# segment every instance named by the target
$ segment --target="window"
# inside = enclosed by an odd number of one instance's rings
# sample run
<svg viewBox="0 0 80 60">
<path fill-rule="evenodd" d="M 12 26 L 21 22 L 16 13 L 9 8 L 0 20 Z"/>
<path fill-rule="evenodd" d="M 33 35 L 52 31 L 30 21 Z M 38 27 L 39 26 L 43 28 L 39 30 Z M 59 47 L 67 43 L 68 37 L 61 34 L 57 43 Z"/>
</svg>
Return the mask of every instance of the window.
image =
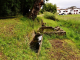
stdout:
<svg viewBox="0 0 80 60">
<path fill-rule="evenodd" d="M 68 12 L 67 10 L 66 12 Z"/>
<path fill-rule="evenodd" d="M 59 12 L 60 13 L 61 13 L 60 9 Z"/>
<path fill-rule="evenodd" d="M 75 10 L 74 11 L 75 13 Z"/>
<path fill-rule="evenodd" d="M 65 12 L 64 10 L 63 12 Z"/>
<path fill-rule="evenodd" d="M 75 11 L 78 12 L 78 10 Z"/>
</svg>

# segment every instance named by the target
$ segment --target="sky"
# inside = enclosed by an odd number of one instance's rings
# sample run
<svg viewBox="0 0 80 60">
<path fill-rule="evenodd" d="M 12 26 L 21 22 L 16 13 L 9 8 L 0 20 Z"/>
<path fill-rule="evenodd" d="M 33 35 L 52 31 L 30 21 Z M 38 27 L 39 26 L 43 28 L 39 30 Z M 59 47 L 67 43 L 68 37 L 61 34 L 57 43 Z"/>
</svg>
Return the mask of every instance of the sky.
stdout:
<svg viewBox="0 0 80 60">
<path fill-rule="evenodd" d="M 57 6 L 57 7 L 62 8 L 64 9 L 72 6 L 77 6 L 75 7 L 80 8 L 80 0 L 50 0 L 47 2 L 54 4 L 58 5 Z"/>
</svg>

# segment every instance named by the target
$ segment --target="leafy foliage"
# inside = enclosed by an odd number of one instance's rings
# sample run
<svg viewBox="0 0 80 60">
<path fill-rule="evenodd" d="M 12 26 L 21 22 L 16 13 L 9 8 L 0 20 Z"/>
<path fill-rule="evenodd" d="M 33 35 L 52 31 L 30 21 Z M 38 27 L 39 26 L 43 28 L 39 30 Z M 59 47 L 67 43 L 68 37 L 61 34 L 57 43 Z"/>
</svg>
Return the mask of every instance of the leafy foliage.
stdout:
<svg viewBox="0 0 80 60">
<path fill-rule="evenodd" d="M 26 15 L 24 14 L 29 13 L 29 8 L 31 10 L 36 0 L 0 0 L 0 17 L 3 16 L 14 16 L 20 14 Z M 43 0 L 45 1 L 47 0 Z"/>
<path fill-rule="evenodd" d="M 0 0 L 0 16 L 8 16 L 6 15 L 12 16 L 13 14 L 13 16 L 17 14 L 17 12 L 19 12 L 20 5 L 19 7 L 20 3 L 20 1 L 19 0 L 13 1 L 15 0 Z"/>
<path fill-rule="evenodd" d="M 44 17 L 48 19 L 56 20 L 56 18 L 54 14 L 49 12 L 45 12 Z"/>
<path fill-rule="evenodd" d="M 54 5 L 51 3 L 47 3 L 43 6 L 43 10 L 42 8 L 41 12 L 47 11 L 52 13 L 56 13 L 57 12 L 56 5 L 55 3 Z"/>
<path fill-rule="evenodd" d="M 37 17 L 35 21 L 34 21 L 31 19 L 29 19 L 25 17 L 19 16 L 20 17 L 9 19 L 0 19 L 0 29 L 1 27 L 0 32 L 1 30 L 0 35 L 0 54 L 1 52 L 4 53 L 0 56 L 0 60 L 5 60 L 7 57 L 7 60 L 19 60 L 17 59 L 22 60 L 37 60 L 37 56 L 35 52 L 30 49 L 29 43 L 32 39 L 33 37 L 32 36 L 34 29 L 35 31 L 41 26 L 40 21 Z"/>
</svg>

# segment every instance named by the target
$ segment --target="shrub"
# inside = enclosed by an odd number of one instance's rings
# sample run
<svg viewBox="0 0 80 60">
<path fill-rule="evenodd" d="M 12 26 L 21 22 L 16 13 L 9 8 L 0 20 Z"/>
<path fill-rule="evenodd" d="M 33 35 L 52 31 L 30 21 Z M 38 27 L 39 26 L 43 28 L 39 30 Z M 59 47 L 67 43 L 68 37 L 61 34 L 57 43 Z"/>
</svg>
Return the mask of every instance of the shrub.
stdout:
<svg viewBox="0 0 80 60">
<path fill-rule="evenodd" d="M 53 13 L 56 13 L 57 11 L 57 7 L 55 3 L 54 5 L 51 3 L 45 3 L 47 4 L 43 5 L 43 9 L 42 7 L 41 12 L 42 14 L 45 10 L 46 11 Z"/>
<path fill-rule="evenodd" d="M 45 12 L 44 15 L 45 18 L 49 19 L 56 20 L 56 18 L 54 14 L 49 12 Z"/>
</svg>

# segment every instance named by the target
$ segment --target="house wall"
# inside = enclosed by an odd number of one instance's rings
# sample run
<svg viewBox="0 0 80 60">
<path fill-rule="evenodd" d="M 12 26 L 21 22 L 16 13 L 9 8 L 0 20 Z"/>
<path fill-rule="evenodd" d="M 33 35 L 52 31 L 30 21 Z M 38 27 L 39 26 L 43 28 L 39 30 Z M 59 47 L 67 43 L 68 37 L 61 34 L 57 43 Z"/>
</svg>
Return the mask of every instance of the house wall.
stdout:
<svg viewBox="0 0 80 60">
<path fill-rule="evenodd" d="M 73 9 L 69 9 L 63 10 L 65 9 L 61 10 L 58 10 L 56 11 L 60 14 L 64 13 L 66 15 L 70 13 L 75 14 L 80 14 L 80 9 L 76 8 L 75 9 L 71 10 Z M 60 11 L 60 12 L 59 13 L 59 11 Z"/>
<path fill-rule="evenodd" d="M 71 11 L 71 9 L 69 9 L 65 10 L 68 12 L 65 12 L 66 15 L 70 13 Z"/>
<path fill-rule="evenodd" d="M 65 10 L 60 10 L 59 14 L 65 13 L 64 12 Z"/>
<path fill-rule="evenodd" d="M 59 13 L 59 10 L 57 10 L 57 13 Z"/>
<path fill-rule="evenodd" d="M 80 8 L 79 10 L 79 15 L 80 13 Z"/>
<path fill-rule="evenodd" d="M 68 13 L 72 12 L 71 11 L 71 9 L 68 9 Z"/>
<path fill-rule="evenodd" d="M 71 13 L 74 14 L 79 14 L 80 10 L 80 9 L 73 9 Z"/>
</svg>

